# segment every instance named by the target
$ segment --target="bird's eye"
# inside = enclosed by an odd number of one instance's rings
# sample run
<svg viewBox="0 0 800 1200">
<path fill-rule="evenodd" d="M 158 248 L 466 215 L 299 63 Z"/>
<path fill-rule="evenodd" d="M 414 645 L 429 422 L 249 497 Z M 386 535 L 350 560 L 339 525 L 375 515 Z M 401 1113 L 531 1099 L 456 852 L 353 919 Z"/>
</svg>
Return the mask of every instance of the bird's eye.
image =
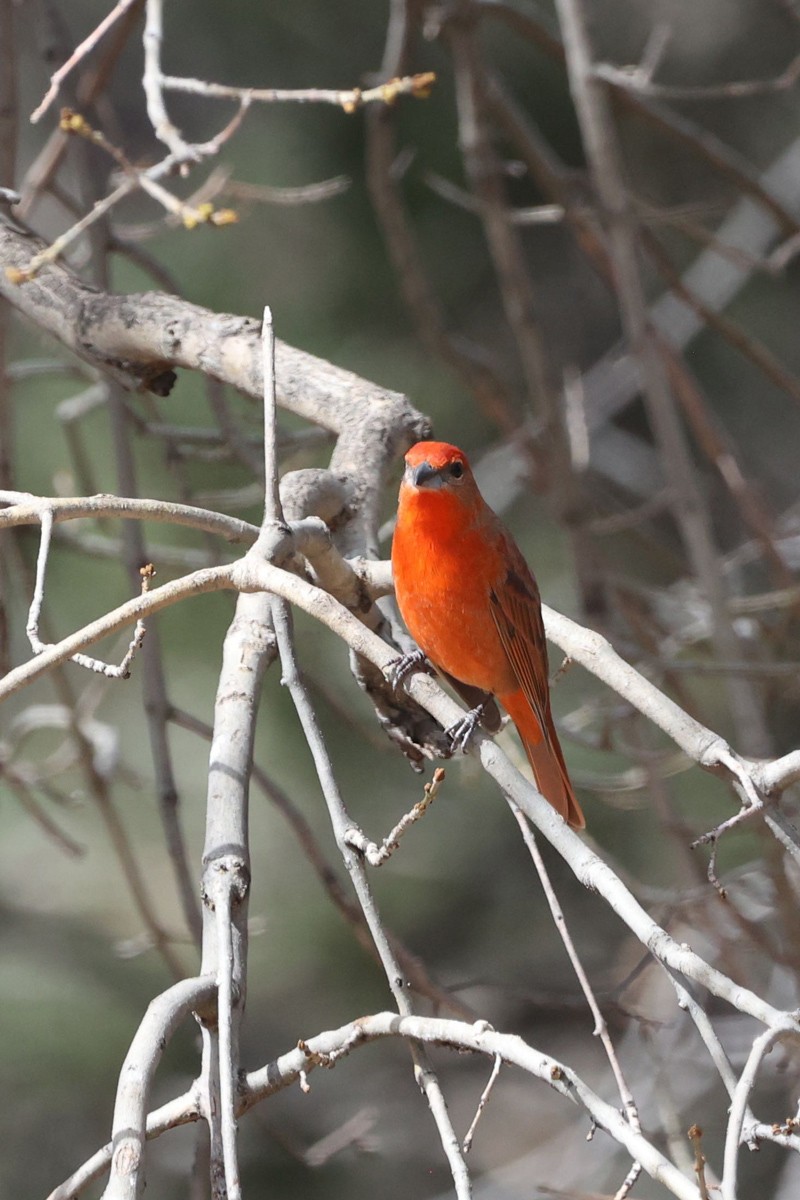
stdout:
<svg viewBox="0 0 800 1200">
<path fill-rule="evenodd" d="M 450 466 L 450 474 L 453 478 L 458 479 L 462 478 L 464 473 L 463 463 L 456 461 Z"/>
</svg>

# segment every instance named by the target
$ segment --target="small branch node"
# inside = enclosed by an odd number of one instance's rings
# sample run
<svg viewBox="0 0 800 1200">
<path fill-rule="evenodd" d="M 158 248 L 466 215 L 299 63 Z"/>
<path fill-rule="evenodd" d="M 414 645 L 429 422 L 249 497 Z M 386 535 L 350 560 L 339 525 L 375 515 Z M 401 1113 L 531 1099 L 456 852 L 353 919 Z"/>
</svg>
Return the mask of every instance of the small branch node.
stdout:
<svg viewBox="0 0 800 1200">
<path fill-rule="evenodd" d="M 338 1054 L 332 1053 L 326 1053 L 312 1049 L 304 1039 L 299 1039 L 297 1043 L 297 1047 L 304 1055 L 308 1062 L 309 1066 L 331 1069 L 335 1066 L 337 1058 L 342 1056 L 342 1050 Z M 305 1075 L 305 1070 L 301 1074 Z"/>
</svg>

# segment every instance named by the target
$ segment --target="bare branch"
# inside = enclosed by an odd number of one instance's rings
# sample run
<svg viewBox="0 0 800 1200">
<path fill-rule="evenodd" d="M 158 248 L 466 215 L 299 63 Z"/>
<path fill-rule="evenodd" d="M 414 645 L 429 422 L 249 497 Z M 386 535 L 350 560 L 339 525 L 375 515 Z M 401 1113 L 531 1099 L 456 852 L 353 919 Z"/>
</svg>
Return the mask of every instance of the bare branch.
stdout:
<svg viewBox="0 0 800 1200">
<path fill-rule="evenodd" d="M 661 99 L 738 99 L 791 90 L 800 77 L 800 55 L 797 55 L 780 74 L 770 79 L 752 80 L 736 80 L 725 83 L 709 85 L 670 85 L 654 83 L 636 70 L 630 70 L 607 64 L 597 64 L 594 69 L 596 76 L 618 88 L 628 89 Z"/>
<path fill-rule="evenodd" d="M 116 296 L 91 290 L 66 268 L 53 263 L 40 278 L 16 287 L 0 272 L 0 294 L 44 331 L 53 335 L 78 356 L 112 375 L 130 390 L 151 390 L 164 396 L 175 383 L 174 367 L 198 370 L 244 391 L 261 402 L 263 391 L 260 323 L 251 318 L 219 314 L 162 293 Z M 280 406 L 333 432 L 351 434 L 341 444 L 337 462 L 355 440 L 363 452 L 353 456 L 353 479 L 377 502 L 379 478 L 368 477 L 364 469 L 371 459 L 363 454 L 367 433 L 353 429 L 352 411 L 368 399 L 377 425 L 371 423 L 368 437 L 387 441 L 379 461 L 430 434 L 430 423 L 408 403 L 406 398 L 276 340 L 276 390 Z M 0 263 L 21 268 L 41 241 L 0 223 Z"/>
<path fill-rule="evenodd" d="M 195 161 L 198 156 L 197 151 L 186 143 L 168 117 L 162 94 L 162 77 L 160 61 L 162 38 L 162 0 L 147 0 L 146 17 L 143 39 L 145 64 L 142 85 L 146 97 L 148 115 L 156 136 L 164 143 L 179 162 Z"/>
<path fill-rule="evenodd" d="M 660 1182 L 680 1200 L 699 1200 L 699 1191 L 642 1134 L 634 1132 L 619 1112 L 595 1093 L 581 1077 L 564 1064 L 532 1047 L 518 1036 L 496 1032 L 485 1022 L 467 1023 L 444 1019 L 387 1012 L 364 1016 L 339 1028 L 302 1040 L 297 1047 L 245 1077 L 239 1112 L 244 1113 L 266 1098 L 296 1083 L 319 1067 L 327 1067 L 372 1041 L 395 1037 L 450 1046 L 457 1050 L 477 1052 L 510 1064 L 535 1077 L 571 1103 L 584 1107 L 596 1124 L 607 1131 L 637 1159 L 652 1178 Z M 199 1118 L 191 1091 L 151 1114 L 147 1124 L 147 1136 L 156 1138 L 171 1127 Z M 49 1196 L 47 1200 L 70 1200 L 101 1174 L 111 1157 L 111 1144 L 104 1147 Z"/>
<path fill-rule="evenodd" d="M 161 500 L 117 497 L 106 494 L 79 498 L 49 497 L 32 497 L 28 493 L 0 491 L 0 503 L 11 507 L 0 508 L 0 528 L 7 528 L 34 523 L 40 520 L 43 513 L 50 512 L 55 524 L 77 518 L 121 516 L 132 520 L 146 520 L 183 526 L 223 536 L 228 542 L 252 545 L 258 536 L 258 527 L 222 513 Z"/>
<path fill-rule="evenodd" d="M 245 88 L 228 86 L 196 79 L 162 76 L 160 82 L 165 89 L 213 98 L 234 99 L 268 103 L 279 102 L 331 104 L 340 107 L 347 113 L 353 113 L 365 104 L 376 103 L 391 106 L 399 96 L 410 95 L 418 99 L 426 99 L 437 79 L 433 71 L 409 76 L 395 78 L 369 89 L 357 88 L 342 90 L 311 88 L 305 89 Z"/>
<path fill-rule="evenodd" d="M 471 1025 L 446 1019 L 382 1013 L 362 1018 L 344 1027 L 303 1041 L 301 1046 L 247 1077 L 247 1106 L 299 1078 L 300 1073 L 321 1065 L 328 1065 L 357 1048 L 363 1042 L 378 1037 L 399 1036 L 476 1051 L 516 1066 L 542 1081 L 565 1098 L 585 1108 L 597 1125 L 606 1130 L 641 1164 L 651 1177 L 661 1183 L 680 1200 L 698 1200 L 698 1189 L 641 1134 L 634 1131 L 616 1109 L 598 1097 L 571 1068 L 531 1047 L 517 1036 L 495 1032 L 485 1021 Z"/>
<path fill-rule="evenodd" d="M 53 525 L 52 512 L 43 507 L 40 511 L 41 532 L 40 547 L 37 559 L 36 580 L 26 627 L 28 638 L 34 654 L 38 655 L 52 647 L 41 641 L 39 634 L 39 620 L 44 597 L 46 571 Z M 141 648 L 146 632 L 144 622 L 139 619 L 127 651 L 118 666 L 78 653 L 72 656 L 72 662 L 109 678 L 125 679 L 129 677 L 131 663 L 137 651 Z M 142 590 L 143 595 L 148 589 L 150 579 L 155 573 L 151 565 L 140 570 Z"/>
<path fill-rule="evenodd" d="M 785 1037 L 797 1038 L 797 1031 L 793 1022 L 783 1024 L 779 1023 L 765 1030 L 754 1040 L 746 1063 L 732 1096 L 729 1118 L 726 1133 L 724 1155 L 724 1167 L 721 1188 L 722 1200 L 737 1200 L 738 1155 L 740 1143 L 743 1139 L 743 1128 L 751 1094 L 762 1060 L 776 1042 Z"/>
<path fill-rule="evenodd" d="M 463 1147 L 465 1154 L 470 1151 L 478 1123 L 488 1103 L 494 1085 L 497 1080 L 502 1064 L 502 1059 L 498 1054 L 495 1058 L 489 1079 L 480 1097 L 478 1106 L 472 1122 L 463 1141 Z"/>
<path fill-rule="evenodd" d="M 168 1102 L 147 1116 L 145 1137 L 149 1140 L 155 1138 L 170 1130 L 200 1119 L 200 1114 L 195 1087 L 187 1093 Z M 100 1178 L 108 1170 L 114 1147 L 109 1141 L 48 1195 L 47 1200 L 73 1200 Z"/>
<path fill-rule="evenodd" d="M 512 813 L 517 821 L 525 844 L 537 870 L 554 923 L 564 946 L 595 1023 L 593 1033 L 600 1038 L 614 1076 L 627 1120 L 634 1130 L 641 1133 L 642 1129 L 637 1106 L 622 1069 L 606 1023 L 568 928 L 565 917 L 529 822 L 513 801 L 509 801 Z M 623 1200 L 638 1178 L 641 1171 L 641 1164 L 634 1162 L 629 1173 L 615 1196 L 615 1200 Z"/>
<path fill-rule="evenodd" d="M 117 4 L 88 36 L 78 46 L 73 53 L 52 76 L 48 90 L 43 99 L 31 115 L 30 120 L 34 124 L 43 116 L 58 94 L 61 84 L 74 67 L 87 55 L 120 17 L 129 9 L 140 4 L 142 0 L 118 0 Z"/>
<path fill-rule="evenodd" d="M 206 592 L 228 589 L 234 586 L 231 581 L 231 567 L 222 566 L 201 570 L 181 579 L 174 581 L 127 602 L 86 626 L 81 630 L 46 649 L 35 658 L 9 672 L 0 682 L 0 700 L 13 694 L 22 687 L 43 675 L 55 665 L 64 662 L 78 652 L 137 620 L 188 597 Z"/>
<path fill-rule="evenodd" d="M 141 1195 L 144 1183 L 142 1164 L 146 1134 L 148 1103 L 154 1075 L 159 1061 L 169 1041 L 178 1027 L 192 1010 L 212 1000 L 216 991 L 216 981 L 205 976 L 178 982 L 151 1002 L 132 1042 L 121 1072 L 114 1113 L 112 1142 L 114 1147 L 109 1182 L 103 1195 L 105 1200 L 133 1200 Z"/>
<path fill-rule="evenodd" d="M 705 1174 L 706 1159 L 701 1149 L 702 1131 L 697 1125 L 692 1125 L 688 1131 L 688 1136 L 694 1151 L 694 1169 L 697 1176 L 701 1200 L 710 1200 Z"/>
<path fill-rule="evenodd" d="M 435 768 L 432 780 L 424 785 L 423 799 L 417 802 L 411 810 L 405 814 L 390 832 L 382 841 L 380 846 L 368 840 L 358 828 L 348 830 L 345 835 L 348 843 L 360 852 L 371 866 L 378 867 L 384 864 L 399 847 L 400 840 L 410 827 L 423 817 L 429 806 L 436 797 L 445 778 L 444 768 Z"/>
</svg>

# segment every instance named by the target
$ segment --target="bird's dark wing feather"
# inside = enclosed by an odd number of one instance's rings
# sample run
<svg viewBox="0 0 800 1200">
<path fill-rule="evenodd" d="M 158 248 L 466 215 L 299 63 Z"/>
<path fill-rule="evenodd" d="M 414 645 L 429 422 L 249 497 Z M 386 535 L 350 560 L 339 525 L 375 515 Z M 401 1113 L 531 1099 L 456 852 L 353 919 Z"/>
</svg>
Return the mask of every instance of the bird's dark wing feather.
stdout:
<svg viewBox="0 0 800 1200">
<path fill-rule="evenodd" d="M 547 731 L 549 706 L 547 653 L 539 592 L 532 574 L 523 562 L 521 570 L 510 569 L 502 583 L 490 593 L 491 613 L 503 646 L 518 682 L 536 717 L 543 732 Z"/>
</svg>

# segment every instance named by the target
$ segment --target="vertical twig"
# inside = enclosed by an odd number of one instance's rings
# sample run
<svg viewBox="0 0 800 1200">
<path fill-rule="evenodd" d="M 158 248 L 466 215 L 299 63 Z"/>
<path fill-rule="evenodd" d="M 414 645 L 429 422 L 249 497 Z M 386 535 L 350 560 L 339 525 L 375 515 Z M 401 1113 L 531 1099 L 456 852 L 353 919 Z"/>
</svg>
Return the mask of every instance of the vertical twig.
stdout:
<svg viewBox="0 0 800 1200">
<path fill-rule="evenodd" d="M 31 115 L 30 122 L 35 123 L 42 117 L 57 95 L 61 84 L 75 65 L 88 55 L 95 46 L 118 19 L 134 4 L 139 0 L 119 0 L 116 5 L 74 51 L 52 76 L 48 90 L 43 99 Z"/>
<path fill-rule="evenodd" d="M 600 1038 L 613 1073 L 628 1122 L 637 1133 L 641 1133 L 641 1125 L 636 1104 L 620 1064 L 604 1018 L 571 936 L 560 904 L 529 821 L 509 797 L 508 803 L 519 826 L 523 839 L 538 873 L 555 926 L 564 946 L 595 1022 L 593 1033 Z M 624 1200 L 641 1173 L 641 1164 L 634 1162 L 628 1174 L 615 1195 L 614 1200 Z"/>
<path fill-rule="evenodd" d="M 694 1123 L 688 1131 L 688 1136 L 693 1148 L 694 1156 L 693 1168 L 697 1177 L 701 1200 L 710 1200 L 706 1178 L 706 1159 L 701 1147 L 703 1130 Z"/>
<path fill-rule="evenodd" d="M 497 1080 L 502 1064 L 502 1057 L 496 1054 L 489 1079 L 480 1097 L 476 1113 L 463 1141 L 463 1149 L 465 1154 L 470 1151 L 478 1123 L 485 1109 L 494 1086 Z"/>
<path fill-rule="evenodd" d="M 210 763 L 203 887 L 205 910 L 202 966 L 216 975 L 219 986 L 219 1019 L 203 1022 L 203 1109 L 210 1135 L 210 1175 L 213 1200 L 237 1200 L 241 1193 L 237 1151 L 235 1114 L 239 1063 L 239 1030 L 246 996 L 247 911 L 250 877 L 249 850 L 249 787 L 256 716 L 264 672 L 275 659 L 276 651 L 269 597 L 262 593 L 239 596 L 235 617 L 226 637 L 216 706 Z M 270 552 L 264 533 L 280 511 L 278 494 L 275 420 L 274 351 L 271 317 L 268 308 L 265 313 L 262 359 L 264 380 L 265 514 L 258 549 Z"/>
<path fill-rule="evenodd" d="M 277 448 L 277 419 L 275 376 L 275 336 L 271 308 L 265 305 L 263 312 L 262 326 L 263 404 L 264 462 L 265 480 L 264 523 L 280 521 L 282 517 L 279 483 Z"/>
<path fill-rule="evenodd" d="M 143 36 L 144 56 L 144 71 L 142 83 L 146 99 L 148 116 L 156 135 L 180 161 L 196 159 L 197 155 L 181 136 L 167 114 L 162 88 L 161 49 L 163 33 L 162 0 L 147 0 L 145 27 Z"/>
<path fill-rule="evenodd" d="M 39 634 L 39 625 L 44 597 L 44 592 L 48 560 L 51 542 L 53 525 L 53 513 L 51 509 L 43 508 L 40 515 L 41 534 L 37 557 L 35 583 L 26 625 L 26 631 L 33 653 L 39 653 L 44 647 Z"/>
</svg>

